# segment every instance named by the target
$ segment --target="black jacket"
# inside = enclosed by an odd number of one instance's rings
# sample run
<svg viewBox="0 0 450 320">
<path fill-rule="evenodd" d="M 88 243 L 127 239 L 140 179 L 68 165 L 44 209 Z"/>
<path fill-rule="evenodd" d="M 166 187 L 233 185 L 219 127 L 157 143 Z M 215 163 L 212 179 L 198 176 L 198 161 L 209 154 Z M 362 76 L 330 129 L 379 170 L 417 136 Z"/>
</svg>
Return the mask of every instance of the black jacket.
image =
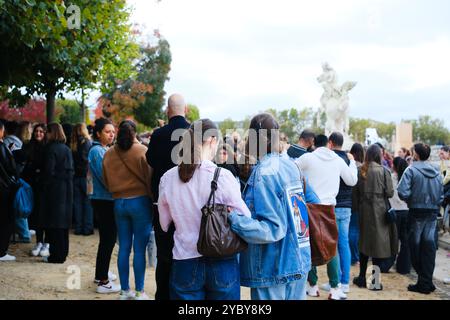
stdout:
<svg viewBox="0 0 450 320">
<path fill-rule="evenodd" d="M 8 148 L 4 143 L 0 141 L 0 223 L 8 223 L 14 219 L 13 200 L 16 192 L 18 188 L 18 175 L 15 162 L 12 154 Z"/>
<path fill-rule="evenodd" d="M 169 170 L 175 166 L 176 164 L 172 162 L 171 156 L 172 150 L 180 141 L 171 141 L 172 133 L 178 129 L 188 129 L 190 125 L 183 116 L 175 116 L 170 119 L 168 124 L 161 128 L 155 130 L 151 137 L 146 156 L 148 164 L 153 168 L 153 172 L 151 184 L 152 193 L 155 198 L 154 201 L 157 201 L 159 194 L 159 185 L 161 177 Z"/>
<path fill-rule="evenodd" d="M 308 151 L 308 150 L 298 145 L 295 144 L 291 146 L 288 148 L 287 153 L 290 158 L 294 158 L 295 159 L 299 158 L 303 155 L 309 152 Z"/>
<path fill-rule="evenodd" d="M 336 208 L 352 208 L 352 193 L 353 187 L 347 186 L 341 178 L 340 180 L 340 186 L 338 195 L 336 197 Z M 350 161 L 345 151 L 342 151 L 334 150 L 335 153 L 344 160 L 347 165 L 349 165 Z"/>
<path fill-rule="evenodd" d="M 5 144 L 0 140 L 0 192 L 5 192 L 14 191 L 17 185 L 18 179 L 18 174 L 16 164 L 13 156 L 11 152 Z"/>
<path fill-rule="evenodd" d="M 72 218 L 73 190 L 73 174 L 74 170 L 73 165 L 72 152 L 65 144 L 61 143 L 51 142 L 45 148 L 45 165 L 43 174 L 42 185 L 43 190 L 42 195 L 39 219 L 39 225 L 44 228 L 51 228 L 70 229 Z"/>
<path fill-rule="evenodd" d="M 23 146 L 22 150 L 23 150 L 25 158 L 24 163 L 24 168 L 21 175 L 22 179 L 23 179 L 33 187 L 38 186 L 41 179 L 42 173 L 44 169 L 44 161 L 45 143 L 39 143 L 35 141 L 31 141 Z"/>
<path fill-rule="evenodd" d="M 88 161 L 88 156 L 90 149 L 92 145 L 92 142 L 88 140 L 82 140 L 84 141 L 79 141 L 77 144 L 77 151 L 73 153 L 74 169 L 75 173 L 75 177 L 86 177 L 87 175 L 89 162 Z"/>
</svg>

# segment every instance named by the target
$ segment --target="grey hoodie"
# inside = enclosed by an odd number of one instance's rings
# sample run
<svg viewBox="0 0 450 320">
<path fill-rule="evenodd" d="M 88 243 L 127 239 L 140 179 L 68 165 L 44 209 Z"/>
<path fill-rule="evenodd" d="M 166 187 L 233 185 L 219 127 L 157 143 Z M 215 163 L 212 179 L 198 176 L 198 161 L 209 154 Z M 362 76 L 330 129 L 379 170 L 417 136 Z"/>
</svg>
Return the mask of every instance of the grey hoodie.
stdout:
<svg viewBox="0 0 450 320">
<path fill-rule="evenodd" d="M 429 162 L 417 161 L 407 168 L 404 173 L 398 187 L 398 192 L 400 199 L 404 200 L 408 205 L 409 209 L 426 209 L 439 210 L 440 207 L 443 200 L 443 189 L 442 178 L 438 170 L 431 165 Z"/>
</svg>

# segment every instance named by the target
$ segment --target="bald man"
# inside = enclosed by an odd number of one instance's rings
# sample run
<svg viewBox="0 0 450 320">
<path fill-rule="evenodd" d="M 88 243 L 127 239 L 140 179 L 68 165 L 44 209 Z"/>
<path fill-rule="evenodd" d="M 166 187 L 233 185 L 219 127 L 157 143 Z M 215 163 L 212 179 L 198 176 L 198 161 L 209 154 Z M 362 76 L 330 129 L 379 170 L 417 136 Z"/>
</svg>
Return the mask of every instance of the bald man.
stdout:
<svg viewBox="0 0 450 320">
<path fill-rule="evenodd" d="M 173 132 L 178 129 L 188 129 L 190 125 L 185 118 L 187 110 L 187 105 L 182 95 L 178 94 L 174 94 L 169 97 L 166 112 L 169 120 L 168 124 L 160 128 L 155 130 L 151 137 L 146 156 L 148 162 L 152 170 L 151 178 L 151 182 L 154 204 L 157 204 L 160 179 L 167 171 L 177 165 L 172 162 L 171 155 L 172 150 L 178 143 L 178 141 L 171 141 L 171 137 Z M 167 233 L 163 232 L 160 225 L 157 205 L 153 205 L 155 238 L 157 247 L 157 256 L 156 279 L 157 289 L 155 297 L 156 300 L 169 300 L 169 283 L 172 261 L 173 237 L 174 229 L 173 224 Z"/>
</svg>

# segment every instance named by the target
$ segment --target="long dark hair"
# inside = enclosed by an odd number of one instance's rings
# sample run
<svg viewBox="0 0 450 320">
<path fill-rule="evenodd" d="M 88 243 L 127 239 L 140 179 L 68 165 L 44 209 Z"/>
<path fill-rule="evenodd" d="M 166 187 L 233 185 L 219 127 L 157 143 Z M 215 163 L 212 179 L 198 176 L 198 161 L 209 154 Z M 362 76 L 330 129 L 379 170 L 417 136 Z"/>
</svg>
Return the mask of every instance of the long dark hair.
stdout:
<svg viewBox="0 0 450 320">
<path fill-rule="evenodd" d="M 354 143 L 350 151 L 350 152 L 353 156 L 356 162 L 364 163 L 364 150 L 363 146 L 359 143 Z"/>
<path fill-rule="evenodd" d="M 34 126 L 32 132 L 32 136 L 29 143 L 32 147 L 33 148 L 36 146 L 41 146 L 46 144 L 47 142 L 47 134 L 46 136 L 47 130 L 47 126 L 43 123 L 39 123 L 35 125 Z M 35 136 L 36 132 L 40 127 L 42 129 L 44 133 L 44 137 L 42 141 L 38 141 Z"/>
<path fill-rule="evenodd" d="M 247 146 L 246 151 L 248 151 L 250 156 L 259 159 L 270 153 L 279 153 L 280 151 L 279 145 L 280 141 L 279 136 L 280 132 L 279 131 L 280 126 L 276 120 L 271 114 L 267 113 L 261 113 L 252 118 L 249 128 L 250 130 L 249 137 L 251 137 L 251 132 L 256 133 L 256 149 L 249 144 L 255 143 L 254 139 L 249 138 L 247 141 Z M 264 129 L 264 132 L 260 131 Z M 265 132 L 268 134 L 263 134 Z"/>
<path fill-rule="evenodd" d="M 219 132 L 217 126 L 209 119 L 202 119 L 194 122 L 182 137 L 182 154 L 181 153 L 182 160 L 178 167 L 179 177 L 185 183 L 190 181 L 201 162 L 201 151 L 203 143 L 210 137 L 219 137 Z M 190 151 L 190 156 L 183 153 L 183 151 Z"/>
<path fill-rule="evenodd" d="M 408 167 L 408 164 L 406 160 L 400 157 L 396 157 L 393 161 L 393 167 L 395 171 L 396 171 L 398 176 L 398 180 L 400 181 L 403 175 L 403 174 Z"/>
<path fill-rule="evenodd" d="M 99 138 L 98 134 L 100 134 L 106 126 L 110 124 L 111 125 L 113 124 L 112 121 L 106 118 L 100 118 L 95 120 L 95 124 L 93 128 L 93 133 L 92 133 L 94 141 L 99 141 L 100 138 Z"/>
<path fill-rule="evenodd" d="M 366 178 L 367 176 L 368 169 L 371 162 L 374 162 L 381 165 L 382 158 L 381 149 L 378 144 L 372 144 L 368 149 L 365 156 L 365 160 L 363 165 L 361 169 L 361 173 L 363 178 Z"/>
<path fill-rule="evenodd" d="M 131 148 L 134 143 L 136 136 L 136 134 L 137 130 L 136 125 L 133 121 L 129 120 L 125 120 L 120 123 L 118 130 L 117 139 L 117 144 L 119 148 L 123 151 L 127 151 Z"/>
</svg>

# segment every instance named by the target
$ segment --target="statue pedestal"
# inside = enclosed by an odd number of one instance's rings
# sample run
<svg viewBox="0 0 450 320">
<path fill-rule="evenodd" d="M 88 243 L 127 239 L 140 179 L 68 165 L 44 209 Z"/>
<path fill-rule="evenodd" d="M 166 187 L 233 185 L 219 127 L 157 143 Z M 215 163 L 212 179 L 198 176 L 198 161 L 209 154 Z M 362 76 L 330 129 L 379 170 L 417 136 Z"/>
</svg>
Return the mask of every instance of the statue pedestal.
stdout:
<svg viewBox="0 0 450 320">
<path fill-rule="evenodd" d="M 343 150 L 349 152 L 355 142 L 354 141 L 351 137 L 346 134 L 344 134 L 344 139 Z"/>
</svg>

